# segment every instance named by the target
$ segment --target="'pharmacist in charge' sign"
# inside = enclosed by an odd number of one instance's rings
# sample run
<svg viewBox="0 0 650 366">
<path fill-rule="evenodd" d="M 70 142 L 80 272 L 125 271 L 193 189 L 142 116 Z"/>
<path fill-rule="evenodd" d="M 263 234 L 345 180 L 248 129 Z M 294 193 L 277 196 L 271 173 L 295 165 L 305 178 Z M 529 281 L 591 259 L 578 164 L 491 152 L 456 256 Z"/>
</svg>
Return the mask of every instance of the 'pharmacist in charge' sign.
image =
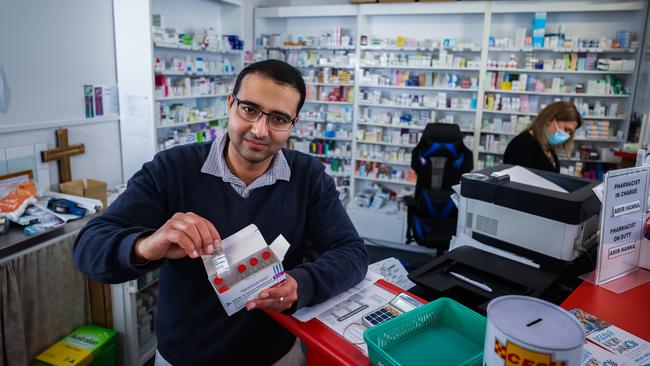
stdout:
<svg viewBox="0 0 650 366">
<path fill-rule="evenodd" d="M 636 268 L 638 264 L 639 247 L 643 228 L 643 216 L 647 199 L 648 167 L 640 167 L 610 171 L 605 178 L 605 199 L 601 219 L 601 236 L 598 261 L 598 266 L 596 272 L 596 283 L 603 283 L 616 278 Z"/>
</svg>

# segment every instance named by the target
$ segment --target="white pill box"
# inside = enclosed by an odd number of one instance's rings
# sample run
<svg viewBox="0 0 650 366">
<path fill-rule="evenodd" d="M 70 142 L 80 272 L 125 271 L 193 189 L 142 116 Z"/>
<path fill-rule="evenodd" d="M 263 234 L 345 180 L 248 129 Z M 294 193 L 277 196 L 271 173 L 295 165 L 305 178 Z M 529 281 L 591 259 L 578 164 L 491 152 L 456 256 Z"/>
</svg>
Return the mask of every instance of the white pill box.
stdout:
<svg viewBox="0 0 650 366">
<path fill-rule="evenodd" d="M 262 290 L 281 285 L 285 283 L 286 277 L 282 262 L 290 245 L 281 234 L 268 246 L 256 225 L 252 224 L 223 240 L 221 244 L 231 269 L 236 278 L 236 282 L 227 284 L 217 282 L 215 278 L 207 277 L 214 289 L 226 313 L 230 316 L 244 308 L 247 302 L 256 298 Z"/>
</svg>

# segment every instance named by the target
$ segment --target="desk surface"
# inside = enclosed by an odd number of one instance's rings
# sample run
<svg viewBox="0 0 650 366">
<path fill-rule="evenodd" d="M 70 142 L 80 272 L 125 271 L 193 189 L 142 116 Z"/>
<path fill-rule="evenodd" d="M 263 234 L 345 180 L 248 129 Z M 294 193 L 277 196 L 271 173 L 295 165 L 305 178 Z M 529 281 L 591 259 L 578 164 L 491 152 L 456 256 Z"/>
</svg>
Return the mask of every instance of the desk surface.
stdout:
<svg viewBox="0 0 650 366">
<path fill-rule="evenodd" d="M 80 230 L 87 222 L 96 215 L 89 215 L 85 217 L 77 220 L 70 221 L 63 225 L 57 227 L 38 235 L 29 237 L 29 236 L 24 235 L 23 230 L 24 228 L 12 223 L 12 227 L 8 233 L 0 236 L 0 260 L 19 252 L 57 237 L 61 235 Z"/>
<path fill-rule="evenodd" d="M 620 328 L 644 339 L 650 341 L 650 285 L 650 281 L 644 284 L 620 294 L 616 294 L 605 289 L 593 285 L 587 282 L 583 282 L 561 305 L 565 309 L 579 308 L 613 324 Z M 357 347 L 349 343 L 316 319 L 303 323 L 292 317 L 276 313 L 267 313 L 273 318 L 306 343 L 309 348 L 307 355 L 308 365 L 369 365 L 369 360 Z M 394 293 L 402 292 L 401 289 L 380 279 L 376 284 Z"/>
<path fill-rule="evenodd" d="M 354 345 L 348 342 L 319 321 L 315 319 L 303 323 L 291 316 L 288 316 L 277 313 L 266 313 L 307 344 L 308 348 L 307 359 L 307 365 L 370 365 L 369 359 L 361 350 Z M 377 285 L 395 294 L 405 291 L 383 280 L 379 280 L 376 284 Z M 426 304 L 426 301 L 416 296 L 411 295 Z"/>
<path fill-rule="evenodd" d="M 650 341 L 650 300 L 650 281 L 620 294 L 616 294 L 608 290 L 591 284 L 592 283 L 584 282 L 560 305 L 564 308 L 568 310 L 575 308 L 579 308 L 600 318 L 626 331 L 644 339 Z"/>
</svg>

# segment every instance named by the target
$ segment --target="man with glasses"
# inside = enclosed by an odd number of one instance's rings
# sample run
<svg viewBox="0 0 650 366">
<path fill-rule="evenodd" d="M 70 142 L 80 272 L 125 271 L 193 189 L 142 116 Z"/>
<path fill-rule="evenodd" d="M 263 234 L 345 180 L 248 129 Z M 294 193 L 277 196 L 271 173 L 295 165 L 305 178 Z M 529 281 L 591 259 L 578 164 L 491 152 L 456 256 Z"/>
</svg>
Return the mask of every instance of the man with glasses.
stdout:
<svg viewBox="0 0 650 366">
<path fill-rule="evenodd" d="M 101 216 L 94 219 L 80 232 L 73 252 L 74 262 L 81 271 L 102 282 L 115 283 L 134 279 L 148 271 L 160 268 L 160 293 L 155 326 L 158 344 L 157 365 L 213 365 L 220 364 L 265 365 L 294 365 L 303 357 L 294 337 L 260 310 L 289 313 L 303 307 L 317 304 L 352 287 L 364 277 L 367 269 L 367 254 L 363 244 L 340 202 L 333 179 L 326 174 L 322 163 L 308 155 L 284 149 L 305 99 L 305 85 L 299 71 L 284 62 L 270 59 L 250 65 L 241 72 L 228 99 L 228 131 L 212 143 L 199 143 L 173 148 L 159 153 L 130 179 L 127 189 Z M 288 281 L 282 286 L 265 290 L 243 310 L 230 317 L 226 315 L 206 275 L 200 256 L 214 252 L 222 237 L 227 237 L 253 222 L 269 243 L 281 234 L 292 244 L 283 261 Z M 304 262 L 308 240 L 320 255 L 312 262 Z"/>
</svg>

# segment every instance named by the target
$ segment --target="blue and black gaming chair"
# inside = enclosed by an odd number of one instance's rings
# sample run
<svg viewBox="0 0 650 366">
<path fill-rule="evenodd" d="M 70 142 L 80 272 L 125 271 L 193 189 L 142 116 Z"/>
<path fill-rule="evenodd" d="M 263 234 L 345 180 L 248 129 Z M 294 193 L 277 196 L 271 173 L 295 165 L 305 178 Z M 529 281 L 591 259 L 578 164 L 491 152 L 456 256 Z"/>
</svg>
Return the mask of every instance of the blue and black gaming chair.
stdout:
<svg viewBox="0 0 650 366">
<path fill-rule="evenodd" d="M 426 126 L 422 137 L 412 152 L 411 166 L 417 174 L 415 193 L 414 197 L 407 197 L 408 217 L 407 244 L 415 240 L 416 244 L 438 249 L 438 255 L 448 249 L 451 236 L 455 233 L 458 211 L 451 198 L 453 192 L 451 187 L 460 182 L 461 175 L 473 170 L 473 159 L 472 152 L 463 144 L 463 137 L 457 124 L 431 123 Z"/>
</svg>

